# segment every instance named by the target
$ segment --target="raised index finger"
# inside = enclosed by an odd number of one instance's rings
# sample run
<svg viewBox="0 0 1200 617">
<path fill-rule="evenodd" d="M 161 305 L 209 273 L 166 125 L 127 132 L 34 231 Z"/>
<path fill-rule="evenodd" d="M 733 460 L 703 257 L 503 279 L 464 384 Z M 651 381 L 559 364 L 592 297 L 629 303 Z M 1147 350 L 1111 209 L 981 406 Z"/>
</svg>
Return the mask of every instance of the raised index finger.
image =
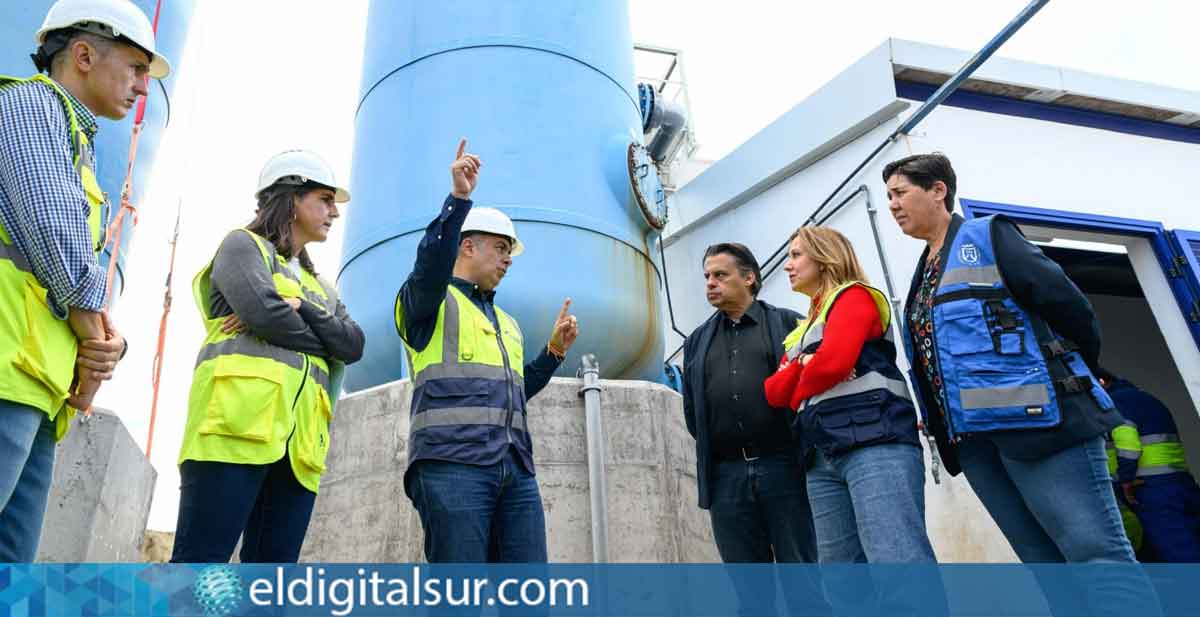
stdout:
<svg viewBox="0 0 1200 617">
<path fill-rule="evenodd" d="M 455 160 L 461 159 L 466 149 L 467 142 L 466 138 L 461 138 L 460 141 L 455 158 Z"/>
<path fill-rule="evenodd" d="M 566 298 L 561 309 L 559 313 L 556 321 L 562 321 L 568 314 L 569 309 L 571 302 L 571 298 Z"/>
</svg>

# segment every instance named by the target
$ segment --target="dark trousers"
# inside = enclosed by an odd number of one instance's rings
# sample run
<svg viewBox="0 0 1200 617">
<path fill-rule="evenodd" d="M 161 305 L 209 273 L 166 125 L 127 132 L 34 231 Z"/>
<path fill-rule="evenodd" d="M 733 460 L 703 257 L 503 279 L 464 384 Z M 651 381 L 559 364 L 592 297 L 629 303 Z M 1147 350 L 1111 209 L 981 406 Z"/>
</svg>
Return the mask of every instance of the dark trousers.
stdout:
<svg viewBox="0 0 1200 617">
<path fill-rule="evenodd" d="M 1200 488 L 1189 473 L 1179 473 L 1144 478 L 1145 484 L 1137 488 L 1135 496 L 1140 505 L 1132 508 L 1142 524 L 1144 540 L 1156 561 L 1175 563 L 1200 563 Z"/>
<path fill-rule="evenodd" d="M 718 460 L 714 463 L 710 509 L 714 537 L 722 560 L 727 563 L 817 563 L 818 556 L 814 525 L 807 493 L 804 468 L 795 454 L 777 454 L 750 460 Z M 829 611 L 815 573 L 797 573 L 779 582 L 789 610 L 778 614 L 807 615 L 826 615 Z M 738 597 L 738 615 L 777 614 L 775 597 L 763 594 L 751 570 L 730 570 L 732 581 Z"/>
<path fill-rule="evenodd" d="M 514 449 L 510 448 L 505 457 L 493 465 L 481 466 L 432 460 L 417 461 L 408 480 L 411 498 L 421 520 L 425 536 L 425 557 L 431 563 L 496 562 L 545 563 L 548 559 L 543 505 L 535 476 L 523 467 Z"/>
<path fill-rule="evenodd" d="M 814 526 L 806 488 L 805 471 L 795 455 L 779 454 L 751 460 L 719 460 L 715 462 L 710 511 L 714 535 L 721 558 L 725 563 L 818 562 Z"/>
<path fill-rule="evenodd" d="M 295 563 L 298 559 L 311 515 L 316 495 L 301 485 L 294 476 L 287 454 L 273 464 L 258 465 L 186 460 L 180 467 L 181 493 L 175 543 L 171 561 L 175 563 L 215 563 L 228 562 L 240 536 L 243 544 L 239 556 L 242 563 Z"/>
</svg>

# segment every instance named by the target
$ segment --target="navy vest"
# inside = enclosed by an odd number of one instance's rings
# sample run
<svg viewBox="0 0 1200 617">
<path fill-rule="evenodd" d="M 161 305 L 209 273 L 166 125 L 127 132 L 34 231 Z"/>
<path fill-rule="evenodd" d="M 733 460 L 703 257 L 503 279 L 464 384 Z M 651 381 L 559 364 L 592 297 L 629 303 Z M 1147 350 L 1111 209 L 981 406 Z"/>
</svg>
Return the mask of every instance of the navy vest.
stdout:
<svg viewBox="0 0 1200 617">
<path fill-rule="evenodd" d="M 896 364 L 897 351 L 890 326 L 891 317 L 889 304 L 882 292 L 862 284 L 848 284 L 834 290 L 822 311 L 812 321 L 801 324 L 802 334 L 799 341 L 788 347 L 788 359 L 793 359 L 801 353 L 814 354 L 821 345 L 826 318 L 839 295 L 851 286 L 859 285 L 871 292 L 879 309 L 884 333 L 880 338 L 866 341 L 856 362 L 852 378 L 810 398 L 801 405 L 793 424 L 794 433 L 803 440 L 805 449 L 817 448 L 830 455 L 843 453 L 859 447 L 883 443 L 909 443 L 920 448 L 917 432 L 916 413 L 903 375 Z"/>
</svg>

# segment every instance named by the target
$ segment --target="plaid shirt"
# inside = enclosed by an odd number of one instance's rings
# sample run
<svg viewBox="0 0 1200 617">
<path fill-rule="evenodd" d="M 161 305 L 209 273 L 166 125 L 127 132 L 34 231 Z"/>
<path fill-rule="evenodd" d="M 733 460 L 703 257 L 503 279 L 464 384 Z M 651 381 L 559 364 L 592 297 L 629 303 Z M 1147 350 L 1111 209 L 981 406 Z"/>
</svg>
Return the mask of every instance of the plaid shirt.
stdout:
<svg viewBox="0 0 1200 617">
<path fill-rule="evenodd" d="M 62 105 L 62 100 L 48 85 L 33 83 L 7 87 L 0 91 L 0 220 L 17 250 L 26 257 L 36 278 L 48 291 L 47 302 L 56 317 L 65 319 L 70 307 L 99 312 L 105 297 L 106 274 L 96 258 L 87 220 L 91 208 L 74 165 L 69 121 Z M 68 92 L 81 129 L 92 139 L 98 128 L 96 116 Z M 82 155 L 94 162 L 94 152 L 90 149 Z"/>
</svg>

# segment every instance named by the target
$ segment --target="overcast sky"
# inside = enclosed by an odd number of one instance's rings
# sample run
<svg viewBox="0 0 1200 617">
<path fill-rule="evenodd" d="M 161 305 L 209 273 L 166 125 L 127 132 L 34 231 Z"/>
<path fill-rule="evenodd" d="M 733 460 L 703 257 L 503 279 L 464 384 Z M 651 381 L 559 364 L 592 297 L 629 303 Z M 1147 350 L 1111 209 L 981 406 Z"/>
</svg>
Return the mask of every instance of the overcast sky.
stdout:
<svg viewBox="0 0 1200 617">
<path fill-rule="evenodd" d="M 139 444 L 145 446 L 149 421 L 151 364 L 161 309 L 175 204 L 182 199 L 184 211 L 152 461 L 159 474 L 149 528 L 171 531 L 175 527 L 179 481 L 176 464 L 193 364 L 204 333 L 190 293 L 190 279 L 209 259 L 225 232 L 247 223 L 254 207 L 252 195 L 261 163 L 279 150 L 301 147 L 321 152 L 348 185 L 367 7 L 365 0 L 206 0 L 198 3 L 185 56 L 171 59 L 181 74 L 173 100 L 172 124 L 162 145 L 151 182 L 141 189 L 140 220 L 128 267 L 128 284 L 115 318 L 132 345 L 114 380 L 99 393 L 98 405 L 116 410 Z M 890 36 L 976 51 L 1027 4 L 1023 0 L 785 1 L 699 2 L 695 0 L 631 0 L 633 41 L 683 50 L 700 158 L 719 159 Z M 1054 0 L 998 52 L 1001 56 L 1191 90 L 1200 90 L 1200 40 L 1193 31 L 1200 18 L 1200 3 L 1185 1 Z M 326 244 L 310 249 L 319 271 L 335 273 L 340 255 L 340 226 Z"/>
</svg>

